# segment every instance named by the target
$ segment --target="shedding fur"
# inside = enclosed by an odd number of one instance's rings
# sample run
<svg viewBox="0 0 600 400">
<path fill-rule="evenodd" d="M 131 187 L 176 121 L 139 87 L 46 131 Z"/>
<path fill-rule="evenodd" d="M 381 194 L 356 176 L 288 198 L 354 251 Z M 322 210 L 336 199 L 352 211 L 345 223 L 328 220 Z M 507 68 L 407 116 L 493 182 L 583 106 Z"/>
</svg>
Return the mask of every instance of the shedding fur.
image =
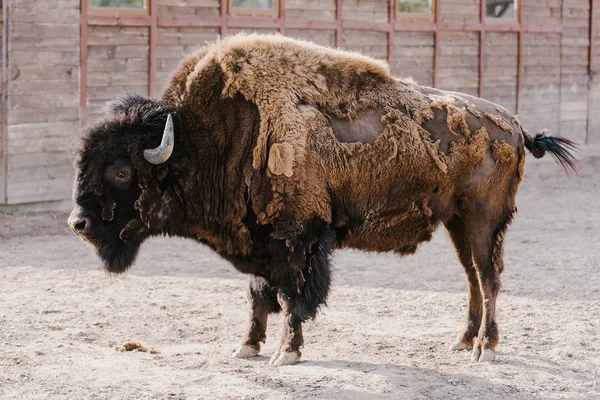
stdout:
<svg viewBox="0 0 600 400">
<path fill-rule="evenodd" d="M 510 162 L 516 155 L 515 153 L 515 149 L 504 141 L 502 140 L 495 140 L 492 144 L 492 156 L 496 162 L 496 163 L 503 164 Z"/>
<path fill-rule="evenodd" d="M 294 148 L 288 143 L 278 143 L 271 146 L 268 163 L 268 167 L 270 172 L 275 175 L 283 175 L 289 178 L 293 175 L 294 153 Z"/>
<path fill-rule="evenodd" d="M 466 122 L 465 109 L 457 107 L 452 105 L 447 105 L 447 121 L 448 129 L 453 133 L 457 135 L 461 134 L 464 136 L 470 136 L 470 132 L 468 126 Z"/>
<path fill-rule="evenodd" d="M 511 133 L 511 135 L 514 131 L 514 128 L 502 117 L 498 115 L 489 113 L 485 113 L 485 116 L 491 121 L 495 124 L 502 129 Z"/>
<path fill-rule="evenodd" d="M 476 118 L 482 118 L 482 116 L 481 112 L 477 109 L 475 105 L 471 103 L 468 103 L 466 107 L 467 111 L 468 111 Z"/>
<path fill-rule="evenodd" d="M 455 102 L 455 97 L 448 95 L 441 95 L 443 96 L 431 94 L 427 97 L 431 100 L 430 107 L 436 109 L 441 110 L 445 107 L 447 107 Z"/>
<path fill-rule="evenodd" d="M 497 105 L 468 95 L 420 86 L 411 81 L 392 78 L 387 63 L 354 53 L 331 49 L 277 35 L 237 35 L 218 40 L 186 58 L 173 75 L 161 101 L 128 94 L 113 102 L 104 119 L 84 130 L 78 154 L 74 199 L 94 228 L 88 233 L 110 272 L 123 272 L 131 265 L 143 240 L 155 234 L 192 238 L 211 247 L 243 273 L 250 275 L 250 325 L 237 356 L 256 355 L 265 339 L 268 313 L 283 312 L 284 329 L 273 363 L 281 365 L 298 361 L 303 343 L 302 322 L 314 318 L 327 299 L 331 280 L 331 254 L 335 248 L 350 247 L 368 251 L 392 251 L 399 254 L 413 254 L 420 243 L 430 240 L 439 223 L 448 227 L 472 287 L 479 292 L 480 303 L 469 301 L 468 328 L 459 340 L 472 345 L 477 354 L 490 354 L 499 340 L 494 308 L 502 265 L 501 242 L 514 211 L 515 196 L 523 174 L 525 146 L 538 158 L 548 151 L 565 166 L 573 166 L 573 142 L 540 134 L 530 138 L 517 121 L 499 117 Z M 168 115 L 172 115 L 175 129 L 175 149 L 164 164 L 150 165 L 142 156 L 144 150 L 159 145 Z M 118 158 L 128 162 L 137 175 L 126 190 L 108 186 L 102 177 L 105 166 L 115 164 Z"/>
</svg>

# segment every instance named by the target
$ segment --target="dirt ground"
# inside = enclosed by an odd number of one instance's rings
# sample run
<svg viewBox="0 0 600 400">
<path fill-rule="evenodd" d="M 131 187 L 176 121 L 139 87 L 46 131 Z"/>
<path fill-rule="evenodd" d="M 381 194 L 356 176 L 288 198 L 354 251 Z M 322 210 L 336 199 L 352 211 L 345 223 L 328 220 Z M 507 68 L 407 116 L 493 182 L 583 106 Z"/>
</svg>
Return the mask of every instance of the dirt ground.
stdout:
<svg viewBox="0 0 600 400">
<path fill-rule="evenodd" d="M 91 248 L 69 232 L 64 214 L 18 216 L 0 215 L 0 399 L 165 399 L 169 398 L 320 399 L 600 399 L 600 158 L 585 158 L 580 176 L 566 177 L 554 163 L 543 161 L 530 164 L 518 198 L 519 213 L 507 236 L 502 290 L 498 302 L 498 320 L 501 336 L 497 359 L 493 364 L 472 363 L 468 352 L 450 352 L 450 346 L 464 322 L 467 293 L 466 279 L 443 228 L 412 257 L 344 251 L 335 254 L 334 281 L 328 304 L 314 322 L 305 324 L 305 346 L 301 364 L 274 368 L 267 363 L 279 336 L 281 317 L 271 317 L 267 342 L 258 358 L 243 360 L 228 357 L 244 333 L 247 317 L 246 278 L 206 248 L 191 241 L 159 238 L 144 243 L 137 263 L 126 275 L 115 277 L 104 273 Z M 114 350 L 130 340 L 145 346 L 147 352 Z"/>
</svg>

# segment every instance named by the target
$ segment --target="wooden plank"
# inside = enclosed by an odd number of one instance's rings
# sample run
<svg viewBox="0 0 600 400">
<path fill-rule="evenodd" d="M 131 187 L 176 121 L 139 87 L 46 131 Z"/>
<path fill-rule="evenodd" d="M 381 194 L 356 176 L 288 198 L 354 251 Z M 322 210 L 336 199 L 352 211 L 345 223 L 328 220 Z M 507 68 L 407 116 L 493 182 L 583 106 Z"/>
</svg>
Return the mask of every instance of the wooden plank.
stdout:
<svg viewBox="0 0 600 400">
<path fill-rule="evenodd" d="M 380 22 L 384 23 L 388 22 L 388 0 L 343 0 L 342 14 L 341 16 L 343 20 L 348 20 L 368 22 Z"/>
<path fill-rule="evenodd" d="M 8 125 L 7 132 L 9 140 L 10 141 L 17 139 L 25 139 L 30 140 L 39 138 L 60 136 L 64 138 L 68 138 L 74 135 L 78 131 L 79 127 L 77 121 L 57 121 L 59 122 L 26 123 L 15 125 Z"/>
<path fill-rule="evenodd" d="M 45 165 L 25 168 L 21 167 L 9 171 L 8 177 L 9 177 L 8 183 L 11 184 L 23 182 L 41 182 L 50 181 L 58 179 L 69 179 L 73 180 L 74 175 L 72 163 L 66 163 L 66 164 L 50 166 Z"/>
<path fill-rule="evenodd" d="M 13 204 L 48 201 L 70 199 L 73 182 L 73 176 L 62 178 L 42 181 L 24 182 L 13 182 L 7 184 L 8 192 L 7 204 Z"/>
<path fill-rule="evenodd" d="M 77 121 L 79 117 L 79 112 L 77 108 L 70 107 L 62 108 L 55 107 L 50 109 L 18 108 L 10 110 L 7 117 L 7 122 L 9 125 L 14 124 L 28 123 L 45 122 L 70 121 Z"/>
</svg>

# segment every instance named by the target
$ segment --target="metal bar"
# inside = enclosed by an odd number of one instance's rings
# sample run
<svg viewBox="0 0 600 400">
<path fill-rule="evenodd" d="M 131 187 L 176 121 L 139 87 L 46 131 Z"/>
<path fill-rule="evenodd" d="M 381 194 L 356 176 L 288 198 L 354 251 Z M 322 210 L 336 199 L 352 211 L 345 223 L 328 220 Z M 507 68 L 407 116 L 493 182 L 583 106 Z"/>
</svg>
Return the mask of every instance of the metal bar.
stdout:
<svg viewBox="0 0 600 400">
<path fill-rule="evenodd" d="M 313 21 L 291 20 L 286 20 L 285 25 L 287 29 L 300 29 L 323 30 L 336 30 L 338 25 L 336 21 Z"/>
<path fill-rule="evenodd" d="M 279 31 L 282 35 L 286 33 L 286 24 L 285 17 L 286 19 L 285 12 L 285 0 L 279 0 L 279 20 L 278 18 L 279 26 Z"/>
<path fill-rule="evenodd" d="M 586 136 L 585 143 L 589 145 L 590 132 L 592 125 L 590 121 L 592 117 L 591 112 L 591 106 L 593 101 L 592 90 L 592 81 L 594 78 L 596 72 L 595 69 L 594 55 L 595 37 L 595 0 L 590 0 L 590 5 L 589 36 L 589 58 L 588 73 L 589 77 L 588 90 L 588 101 L 587 105 L 588 109 L 587 118 Z"/>
<path fill-rule="evenodd" d="M 85 14 L 85 18 L 88 25 L 113 26 L 151 26 L 151 17 L 147 15 L 89 15 Z M 84 15 L 83 6 L 82 5 L 82 12 L 81 10 L 82 20 Z"/>
<path fill-rule="evenodd" d="M 589 33 L 589 73 L 592 77 L 595 73 L 594 53 L 595 39 L 595 0 L 590 0 L 590 10 Z"/>
<path fill-rule="evenodd" d="M 522 88 L 523 84 L 524 68 L 524 33 L 525 25 L 523 21 L 522 1 L 519 2 L 518 16 L 518 20 L 520 24 L 520 29 L 518 33 L 518 56 L 517 79 L 516 106 L 516 111 L 517 116 L 520 112 Z"/>
<path fill-rule="evenodd" d="M 217 19 L 213 17 L 185 16 L 175 16 L 171 17 L 158 17 L 157 23 L 158 27 L 169 27 L 173 28 L 180 27 L 221 27 L 223 24 L 223 20 L 220 18 Z"/>
<path fill-rule="evenodd" d="M 228 0 L 221 0 L 220 11 L 220 35 L 224 37 L 227 33 L 228 23 L 227 19 L 228 15 L 228 7 L 229 3 Z"/>
<path fill-rule="evenodd" d="M 8 106 L 7 102 L 8 86 L 8 31 L 8 1 L 4 0 L 1 5 L 2 7 L 2 91 L 1 95 L 2 103 L 0 133 L 0 203 L 8 204 L 8 150 L 7 112 Z"/>
<path fill-rule="evenodd" d="M 479 77 L 478 94 L 481 99 L 484 95 L 484 84 L 485 62 L 485 34 L 486 26 L 485 22 L 486 14 L 486 2 L 481 0 L 480 5 L 480 17 L 481 27 L 479 33 L 480 38 L 479 65 Z"/>
<path fill-rule="evenodd" d="M 369 31 L 389 32 L 393 27 L 393 23 L 381 23 L 364 21 L 348 20 L 342 20 L 342 24 L 343 28 L 347 29 L 351 29 Z"/>
<path fill-rule="evenodd" d="M 375 31 L 388 32 L 392 23 L 394 31 L 403 32 L 415 31 L 426 32 L 433 32 L 440 31 L 445 32 L 470 31 L 477 32 L 483 30 L 483 24 L 479 23 L 460 24 L 433 22 L 402 22 L 398 21 L 381 23 L 352 20 L 320 21 L 316 20 L 286 20 L 285 29 L 341 30 L 342 26 L 346 28 Z M 247 28 L 252 27 L 278 29 L 280 25 L 279 19 L 245 16 L 226 16 L 219 18 L 199 16 L 180 16 L 158 17 L 157 27 L 222 27 Z M 564 28 L 560 25 L 552 26 L 525 23 L 520 25 L 513 22 L 502 23 L 498 22 L 490 22 L 485 25 L 485 31 L 490 32 L 518 32 L 523 31 L 529 33 L 562 33 Z M 152 22 L 150 16 L 139 16 L 89 15 L 88 20 L 88 25 L 108 26 L 150 26 Z"/>
<path fill-rule="evenodd" d="M 335 43 L 336 47 L 340 47 L 342 43 L 343 38 L 342 9 L 342 0 L 336 0 L 336 32 Z"/>
<path fill-rule="evenodd" d="M 395 6 L 396 0 L 389 0 L 388 11 L 388 18 L 389 26 L 388 35 L 387 58 L 391 68 L 393 71 L 392 60 L 393 62 L 394 44 L 394 24 L 396 12 L 395 11 Z"/>
<path fill-rule="evenodd" d="M 245 28 L 257 28 L 280 29 L 280 23 L 278 19 L 268 18 L 258 18 L 247 16 L 249 17 L 226 17 L 225 20 L 226 27 Z"/>
<path fill-rule="evenodd" d="M 434 40 L 434 48 L 433 71 L 433 81 L 432 83 L 433 87 L 438 87 L 439 67 L 440 40 L 440 34 L 441 10 L 441 0 L 435 0 L 435 9 Z"/>
<path fill-rule="evenodd" d="M 158 17 L 158 27 L 169 27 L 173 28 L 180 27 L 221 27 L 221 20 L 213 17 L 201 17 L 193 16 L 189 17 L 183 16 L 174 16 L 172 17 Z M 250 27 L 261 28 L 271 28 L 275 29 L 281 26 L 280 22 L 271 18 L 235 17 L 227 17 L 227 26 L 238 28 Z M 337 27 L 337 21 L 313 21 L 291 20 L 284 20 L 284 29 L 301 29 L 324 30 L 335 30 Z"/>
<path fill-rule="evenodd" d="M 87 101 L 87 75 L 88 41 L 88 0 L 81 0 L 80 31 L 80 105 L 79 109 L 81 125 L 84 126 L 86 121 Z"/>
<path fill-rule="evenodd" d="M 157 23 L 157 12 L 158 0 L 150 0 L 150 15 L 151 23 L 149 33 L 149 65 L 148 88 L 148 93 L 150 97 L 154 96 L 156 92 L 156 72 L 157 50 L 157 38 L 158 34 Z"/>
<path fill-rule="evenodd" d="M 394 30 L 400 32 L 434 32 L 436 29 L 436 24 L 433 22 L 420 22 L 398 21 L 394 21 Z"/>
</svg>

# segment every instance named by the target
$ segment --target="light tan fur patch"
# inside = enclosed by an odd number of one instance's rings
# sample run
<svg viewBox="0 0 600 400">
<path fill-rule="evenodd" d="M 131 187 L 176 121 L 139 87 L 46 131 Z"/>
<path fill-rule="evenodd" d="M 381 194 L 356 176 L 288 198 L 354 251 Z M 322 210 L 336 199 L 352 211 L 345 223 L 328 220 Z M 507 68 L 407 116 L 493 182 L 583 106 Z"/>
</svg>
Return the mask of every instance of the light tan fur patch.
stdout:
<svg viewBox="0 0 600 400">
<path fill-rule="evenodd" d="M 492 144 L 492 156 L 496 163 L 503 164 L 510 162 L 511 159 L 515 157 L 515 152 L 512 146 L 503 140 L 495 140 Z"/>
<path fill-rule="evenodd" d="M 469 103 L 466 108 L 471 114 L 477 118 L 481 118 L 482 116 L 481 112 L 476 108 L 474 104 Z"/>
<path fill-rule="evenodd" d="M 504 114 L 509 114 L 510 116 L 510 112 L 504 107 L 500 105 L 498 105 L 495 107 L 497 111 Z"/>
<path fill-rule="evenodd" d="M 456 99 L 450 95 L 446 95 L 442 96 L 430 94 L 428 97 L 432 102 L 430 103 L 430 107 L 433 108 L 437 109 L 442 110 L 444 106 L 448 107 L 447 106 L 454 103 Z"/>
<path fill-rule="evenodd" d="M 465 118 L 465 109 L 461 108 L 451 105 L 447 105 L 447 109 L 448 113 L 447 118 L 447 124 L 449 131 L 457 135 L 461 134 L 467 137 L 471 135 Z"/>
<path fill-rule="evenodd" d="M 507 122 L 501 116 L 488 113 L 485 113 L 486 117 L 495 124 L 502 129 L 511 133 L 511 135 L 514 131 L 511 125 Z"/>
<path fill-rule="evenodd" d="M 293 174 L 293 168 L 295 152 L 291 144 L 287 143 L 277 143 L 272 145 L 269 154 L 268 167 L 270 172 L 274 175 L 283 175 L 290 178 Z"/>
<path fill-rule="evenodd" d="M 512 122 L 520 128 L 522 129 L 522 124 L 521 126 L 520 120 L 519 120 L 517 115 L 513 116 Z"/>
</svg>

